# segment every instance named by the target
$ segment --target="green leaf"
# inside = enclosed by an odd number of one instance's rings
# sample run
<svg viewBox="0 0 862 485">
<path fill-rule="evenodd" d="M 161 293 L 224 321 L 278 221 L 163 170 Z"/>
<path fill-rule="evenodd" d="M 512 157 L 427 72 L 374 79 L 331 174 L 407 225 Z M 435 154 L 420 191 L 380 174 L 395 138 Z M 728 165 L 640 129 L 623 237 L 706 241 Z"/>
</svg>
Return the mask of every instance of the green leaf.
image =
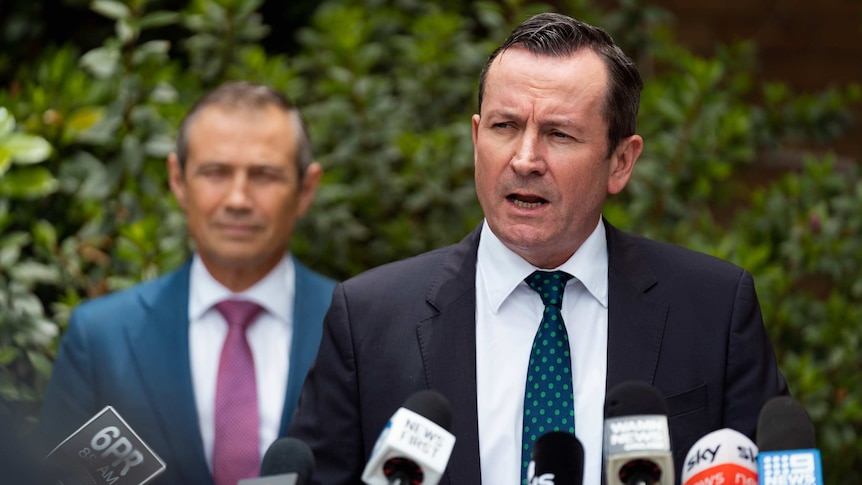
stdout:
<svg viewBox="0 0 862 485">
<path fill-rule="evenodd" d="M 180 19 L 180 13 L 168 11 L 155 11 L 157 12 L 152 12 L 145 15 L 140 19 L 140 29 L 144 29 L 156 27 L 161 27 L 174 24 Z"/>
<path fill-rule="evenodd" d="M 20 258 L 20 249 L 13 247 L 9 248 L 5 247 L 0 247 L 0 267 L 4 268 L 8 267 L 17 262 Z"/>
<path fill-rule="evenodd" d="M 37 245 L 45 248 L 53 252 L 57 245 L 57 230 L 51 223 L 46 220 L 42 219 L 33 224 L 33 237 L 34 241 Z"/>
<path fill-rule="evenodd" d="M 7 174 L 4 178 L 0 179 L 0 193 L 15 198 L 35 198 L 49 194 L 53 192 L 57 189 L 58 185 L 57 181 L 48 170 L 41 167 L 29 167 L 16 170 Z"/>
<path fill-rule="evenodd" d="M 123 45 L 130 44 L 134 40 L 139 32 L 129 19 L 121 19 L 116 22 L 115 26 L 115 30 L 117 37 Z"/>
<path fill-rule="evenodd" d="M 135 49 L 133 56 L 133 63 L 138 65 L 148 60 L 159 60 L 166 57 L 170 48 L 170 44 L 168 41 L 158 40 L 154 40 L 142 44 Z"/>
<path fill-rule="evenodd" d="M 91 5 L 92 10 L 106 17 L 116 20 L 127 19 L 131 17 L 131 10 L 125 5 L 117 1 L 111 0 L 95 0 Z"/>
<path fill-rule="evenodd" d="M 105 107 L 90 106 L 86 106 L 75 111 L 69 115 L 64 125 L 65 131 L 64 136 L 68 139 L 75 139 L 83 132 L 91 128 L 104 118 L 105 114 Z"/>
<path fill-rule="evenodd" d="M 32 164 L 39 163 L 47 159 L 51 152 L 51 145 L 43 138 L 38 136 L 20 133 L 13 133 L 6 138 L 2 143 L 4 148 L 9 151 L 16 162 L 20 164 Z"/>
<path fill-rule="evenodd" d="M 121 55 L 116 48 L 101 47 L 90 50 L 81 57 L 80 62 L 82 67 L 88 70 L 95 76 L 99 78 L 108 78 L 116 72 Z"/>
<path fill-rule="evenodd" d="M 16 247 L 20 248 L 27 244 L 31 241 L 31 235 L 24 231 L 17 231 L 6 234 L 3 234 L 3 237 L 0 241 L 0 246 L 5 247 Z"/>
<path fill-rule="evenodd" d="M 12 156 L 11 152 L 4 147 L 0 145 L 0 178 L 4 175 L 11 165 L 12 163 Z"/>
<path fill-rule="evenodd" d="M 18 350 L 14 347 L 0 347 L 0 365 L 6 366 L 12 363 L 16 358 L 18 354 Z"/>
<path fill-rule="evenodd" d="M 170 84 L 165 82 L 160 82 L 155 85 L 150 93 L 149 98 L 153 103 L 162 104 L 172 104 L 177 102 L 178 98 L 178 93 L 176 88 Z"/>
<path fill-rule="evenodd" d="M 30 362 L 37 373 L 39 375 L 46 379 L 50 377 L 53 365 L 52 361 L 42 354 L 37 352 L 29 351 L 27 355 Z"/>
<path fill-rule="evenodd" d="M 102 201 L 111 194 L 115 184 L 103 163 L 90 153 L 82 151 L 65 160 L 59 172 L 58 177 L 62 191 L 69 193 L 75 193 L 78 198 L 83 201 L 95 200 Z"/>
<path fill-rule="evenodd" d="M 15 120 L 11 113 L 4 107 L 0 107 L 0 139 L 12 132 L 15 126 Z"/>
<path fill-rule="evenodd" d="M 25 261 L 16 265 L 9 270 L 10 275 L 16 280 L 25 284 L 38 283 L 51 284 L 55 284 L 59 281 L 60 273 L 58 267 L 31 261 Z"/>
<path fill-rule="evenodd" d="M 174 140 L 166 135 L 162 134 L 152 137 L 144 143 L 143 147 L 146 154 L 149 156 L 160 158 L 166 158 L 176 147 Z"/>
</svg>

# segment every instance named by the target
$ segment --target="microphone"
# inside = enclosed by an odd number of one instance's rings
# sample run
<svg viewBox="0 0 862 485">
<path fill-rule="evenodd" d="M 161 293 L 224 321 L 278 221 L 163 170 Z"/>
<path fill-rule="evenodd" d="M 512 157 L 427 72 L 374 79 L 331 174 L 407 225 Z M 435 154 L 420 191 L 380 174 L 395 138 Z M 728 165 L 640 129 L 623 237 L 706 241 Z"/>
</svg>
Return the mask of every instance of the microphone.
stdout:
<svg viewBox="0 0 862 485">
<path fill-rule="evenodd" d="M 303 441 L 290 437 L 285 437 L 277 440 L 271 444 L 263 456 L 260 471 L 260 478 L 251 478 L 240 480 L 238 485 L 310 485 L 314 467 L 314 459 L 312 451 Z"/>
<path fill-rule="evenodd" d="M 584 450 L 582 445 L 576 437 L 566 432 L 556 431 L 544 434 L 537 439 L 532 450 L 532 460 L 529 465 L 527 476 L 529 485 L 581 485 L 583 481 L 584 461 Z"/>
<path fill-rule="evenodd" d="M 395 412 L 382 431 L 372 451 L 362 475 L 363 482 L 368 485 L 436 485 L 444 472 L 455 442 L 455 436 L 448 431 L 451 421 L 451 410 L 448 400 L 440 393 L 430 390 L 424 390 L 413 394 L 406 400 L 404 405 Z"/>
<path fill-rule="evenodd" d="M 606 485 L 674 485 L 674 465 L 671 450 L 667 416 L 668 412 L 664 396 L 656 389 L 646 383 L 632 381 L 619 384 L 608 393 L 605 401 L 604 454 L 606 466 Z"/>
<path fill-rule="evenodd" d="M 787 395 L 771 398 L 763 407 L 759 415 L 756 434 L 759 451 L 758 460 L 758 473 L 761 485 L 781 485 L 790 484 L 823 485 L 821 459 L 820 452 L 816 447 L 814 427 L 809 416 L 800 403 Z"/>
<path fill-rule="evenodd" d="M 758 448 L 747 436 L 735 430 L 728 428 L 723 428 L 709 433 L 698 440 L 691 448 L 685 458 L 682 473 L 682 485 L 757 485 L 757 458 Z"/>
<path fill-rule="evenodd" d="M 164 471 L 166 466 L 159 456 L 146 445 L 111 406 L 107 406 L 93 417 L 51 451 L 43 460 L 45 476 L 49 482 L 58 485 L 83 485 L 108 483 L 112 485 L 141 485 L 148 482 Z"/>
</svg>

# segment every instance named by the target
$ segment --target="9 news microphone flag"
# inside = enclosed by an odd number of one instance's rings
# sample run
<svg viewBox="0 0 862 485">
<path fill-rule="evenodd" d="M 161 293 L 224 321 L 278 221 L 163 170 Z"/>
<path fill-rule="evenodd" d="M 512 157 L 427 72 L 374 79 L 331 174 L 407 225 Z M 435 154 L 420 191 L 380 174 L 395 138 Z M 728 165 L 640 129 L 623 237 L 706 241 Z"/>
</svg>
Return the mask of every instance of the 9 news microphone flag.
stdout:
<svg viewBox="0 0 862 485">
<path fill-rule="evenodd" d="M 800 403 L 788 396 L 779 396 L 769 400 L 762 408 L 757 422 L 758 472 L 760 485 L 823 485 L 820 450 L 816 449 L 814 428 L 810 418 Z"/>
</svg>

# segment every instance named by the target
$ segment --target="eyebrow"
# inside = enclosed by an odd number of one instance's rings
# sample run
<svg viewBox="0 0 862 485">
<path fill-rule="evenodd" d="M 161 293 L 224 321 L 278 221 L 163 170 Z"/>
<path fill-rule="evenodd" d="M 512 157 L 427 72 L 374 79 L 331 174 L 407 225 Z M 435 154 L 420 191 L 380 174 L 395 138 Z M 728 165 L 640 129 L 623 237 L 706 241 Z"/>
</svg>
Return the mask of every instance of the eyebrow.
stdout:
<svg viewBox="0 0 862 485">
<path fill-rule="evenodd" d="M 268 169 L 281 170 L 288 170 L 291 168 L 282 166 L 274 162 L 264 160 L 255 162 L 247 166 L 242 167 L 238 167 L 231 163 L 232 162 L 216 159 L 202 160 L 198 167 L 210 167 L 214 166 L 218 167 L 241 168 L 246 168 L 250 170 Z"/>
<path fill-rule="evenodd" d="M 563 128 L 580 132 L 585 131 L 585 125 L 573 121 L 569 118 L 561 116 L 554 116 L 547 120 L 540 121 L 540 126 L 545 128 L 549 127 L 554 128 Z M 490 110 L 485 116 L 486 116 L 493 121 L 500 119 L 504 120 L 509 119 L 521 122 L 522 118 L 514 113 L 515 112 L 505 109 Z"/>
</svg>

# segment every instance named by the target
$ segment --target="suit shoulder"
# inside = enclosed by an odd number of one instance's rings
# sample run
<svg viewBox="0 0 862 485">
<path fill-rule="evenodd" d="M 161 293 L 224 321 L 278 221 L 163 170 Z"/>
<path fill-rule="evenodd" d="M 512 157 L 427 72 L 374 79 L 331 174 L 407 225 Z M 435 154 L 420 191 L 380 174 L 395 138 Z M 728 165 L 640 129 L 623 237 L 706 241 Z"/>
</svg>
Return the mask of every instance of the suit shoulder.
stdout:
<svg viewBox="0 0 862 485">
<path fill-rule="evenodd" d="M 166 289 L 180 284 L 188 291 L 188 274 L 187 265 L 157 278 L 139 283 L 124 289 L 116 291 L 82 302 L 72 312 L 72 321 L 78 320 L 86 321 L 88 325 L 95 325 L 99 322 L 108 322 L 126 321 L 141 313 L 137 310 L 149 299 L 156 298 Z M 124 317 L 118 319 L 118 315 Z"/>
<path fill-rule="evenodd" d="M 665 242 L 653 240 L 642 236 L 626 233 L 619 233 L 617 241 L 621 244 L 623 258 L 629 258 L 636 257 L 645 261 L 657 275 L 669 275 L 686 280 L 690 280 L 698 278 L 708 278 L 714 281 L 721 280 L 736 284 L 746 271 L 738 265 L 723 259 L 702 252 Z"/>
<path fill-rule="evenodd" d="M 294 263 L 296 270 L 296 279 L 300 284 L 307 285 L 313 289 L 331 292 L 332 290 L 338 282 L 336 280 L 310 269 L 310 268 L 294 258 Z"/>
<path fill-rule="evenodd" d="M 397 288 L 401 285 L 407 285 L 421 281 L 426 282 L 430 280 L 442 261 L 456 245 L 451 245 L 404 259 L 384 264 L 365 271 L 345 281 L 343 285 L 351 287 L 362 287 L 379 283 L 384 283 L 389 287 Z"/>
</svg>

